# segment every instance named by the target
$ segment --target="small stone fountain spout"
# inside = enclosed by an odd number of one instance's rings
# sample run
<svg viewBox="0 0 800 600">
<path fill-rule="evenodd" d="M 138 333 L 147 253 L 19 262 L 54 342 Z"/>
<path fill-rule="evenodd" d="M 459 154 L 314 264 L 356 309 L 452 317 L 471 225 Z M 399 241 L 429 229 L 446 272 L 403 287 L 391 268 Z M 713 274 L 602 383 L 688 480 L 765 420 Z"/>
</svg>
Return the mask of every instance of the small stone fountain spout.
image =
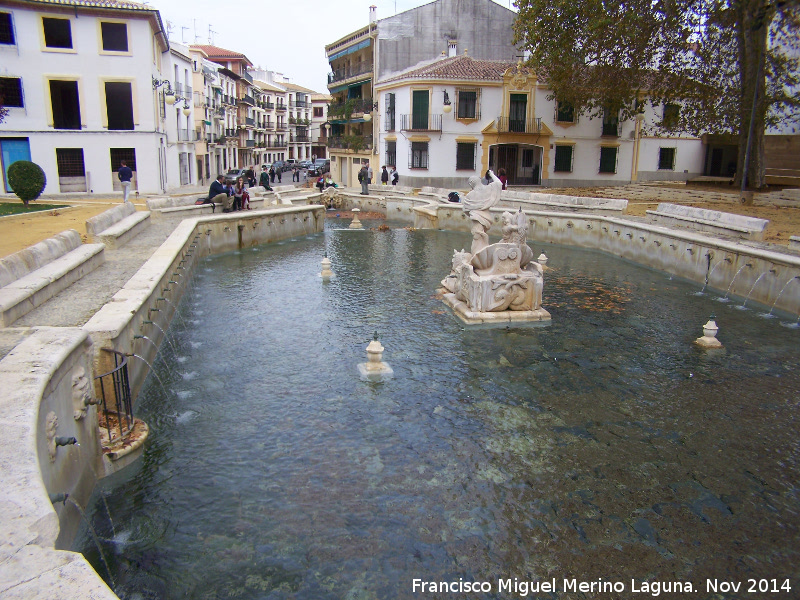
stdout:
<svg viewBox="0 0 800 600">
<path fill-rule="evenodd" d="M 389 378 L 393 375 L 393 370 L 387 363 L 382 360 L 384 348 L 378 340 L 378 334 L 376 330 L 373 340 L 369 344 L 366 349 L 368 359 L 368 363 L 360 363 L 358 366 L 362 379 L 380 381 Z"/>
<path fill-rule="evenodd" d="M 66 502 L 69 497 L 69 493 L 61 492 L 59 493 L 50 493 L 49 498 L 52 504 L 56 504 L 56 503 L 60 502 L 66 505 Z"/>
<path fill-rule="evenodd" d="M 695 340 L 695 344 L 705 349 L 716 348 L 723 348 L 722 344 L 716 338 L 719 329 L 716 323 L 714 314 L 712 314 L 707 322 L 703 326 L 703 336 Z"/>
<path fill-rule="evenodd" d="M 326 252 L 322 261 L 321 260 L 322 270 L 320 275 L 324 280 L 328 280 L 335 275 L 330 268 L 331 262 Z"/>
<path fill-rule="evenodd" d="M 78 440 L 74 437 L 57 436 L 55 439 L 55 446 L 79 445 Z"/>
</svg>

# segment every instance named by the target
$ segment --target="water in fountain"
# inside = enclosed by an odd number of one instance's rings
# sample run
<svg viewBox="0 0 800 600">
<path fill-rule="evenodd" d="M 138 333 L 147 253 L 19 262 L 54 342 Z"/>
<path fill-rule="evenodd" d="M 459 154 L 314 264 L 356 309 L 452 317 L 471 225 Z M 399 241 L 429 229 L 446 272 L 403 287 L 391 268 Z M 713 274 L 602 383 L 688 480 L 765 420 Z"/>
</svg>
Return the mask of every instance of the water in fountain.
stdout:
<svg viewBox="0 0 800 600">
<path fill-rule="evenodd" d="M 736 308 L 744 310 L 748 301 L 749 301 L 751 295 L 757 285 L 761 279 L 763 277 L 769 273 L 769 271 L 765 271 L 759 275 L 750 289 L 742 305 Z"/>
<path fill-rule="evenodd" d="M 182 316 L 178 311 L 177 306 L 168 299 L 170 298 L 163 297 L 164 302 L 165 301 L 172 306 L 173 310 L 173 315 L 177 317 L 180 321 L 184 328 L 186 327 L 186 323 Z"/>
<path fill-rule="evenodd" d="M 773 312 L 778 301 L 783 293 L 790 283 L 791 283 L 795 280 L 800 278 L 796 276 L 788 280 L 781 289 L 771 307 L 769 312 L 761 315 L 762 317 L 769 318 L 773 318 Z"/>
<path fill-rule="evenodd" d="M 705 295 L 705 290 L 715 269 L 722 263 L 726 261 L 720 260 L 712 266 L 708 274 L 705 279 L 705 282 L 703 286 L 700 291 L 694 293 L 696 294 L 694 295 L 701 296 Z"/>
<path fill-rule="evenodd" d="M 102 549 L 101 543 L 91 522 L 87 517 L 82 507 L 70 497 L 65 500 L 65 505 L 68 502 L 78 510 L 92 537 L 99 553 L 100 558 L 109 579 L 109 586 L 113 590 L 115 586 L 114 579 L 108 562 Z"/>
<path fill-rule="evenodd" d="M 724 297 L 716 298 L 720 302 L 730 302 L 728 296 L 736 279 L 741 271 L 746 267 L 751 267 L 750 263 L 746 263 L 739 268 L 732 279 L 730 284 L 726 292 Z"/>
<path fill-rule="evenodd" d="M 165 330 L 155 321 L 151 321 L 152 324 L 160 330 L 171 347 L 174 353 L 177 357 L 177 349 L 170 338 Z"/>
<path fill-rule="evenodd" d="M 204 276 L 194 282 L 205 308 L 202 325 L 181 333 L 181 341 L 191 345 L 196 378 L 173 381 L 167 403 L 155 382 L 147 380 L 136 402 L 137 413 L 152 429 L 139 469 L 121 473 L 107 499 L 122 537 L 136 523 L 153 523 L 148 541 L 120 546 L 109 565 L 130 599 L 159 582 L 170 582 L 163 599 L 225 597 L 254 599 L 412 598 L 411 578 L 435 581 L 496 581 L 497 577 L 531 577 L 570 572 L 594 580 L 613 570 L 616 578 L 701 581 L 741 567 L 755 578 L 797 573 L 800 551 L 791 534 L 800 527 L 796 506 L 798 466 L 796 400 L 800 395 L 798 333 L 755 318 L 750 312 L 727 311 L 720 334 L 726 350 L 710 354 L 690 346 L 717 303 L 690 295 L 696 285 L 597 253 L 548 245 L 543 304 L 554 315 L 550 327 L 468 328 L 450 314 L 434 292 L 450 265 L 453 250 L 469 242 L 469 234 L 398 229 L 386 232 L 329 231 L 312 239 L 204 259 Z M 396 377 L 379 384 L 360 381 L 356 366 L 373 331 L 378 330 Z M 319 258 L 326 249 L 337 267 L 337 279 L 319 286 Z M 184 423 L 174 418 L 190 410 L 198 413 Z M 552 594 L 553 600 L 572 597 L 562 591 Z"/>
<path fill-rule="evenodd" d="M 130 357 L 137 358 L 145 363 L 149 367 L 149 372 L 153 374 L 157 381 L 158 381 L 163 393 L 165 397 L 168 395 L 167 389 L 164 385 L 163 381 L 150 363 L 144 358 L 136 354 L 130 354 Z"/>
</svg>

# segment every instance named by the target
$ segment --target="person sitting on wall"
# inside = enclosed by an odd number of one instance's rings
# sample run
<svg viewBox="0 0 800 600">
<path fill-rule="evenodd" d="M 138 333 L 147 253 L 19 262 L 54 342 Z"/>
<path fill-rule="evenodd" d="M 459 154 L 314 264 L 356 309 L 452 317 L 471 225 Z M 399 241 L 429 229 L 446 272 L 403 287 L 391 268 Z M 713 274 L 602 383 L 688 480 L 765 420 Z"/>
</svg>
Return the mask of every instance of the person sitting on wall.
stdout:
<svg viewBox="0 0 800 600">
<path fill-rule="evenodd" d="M 265 167 L 262 167 L 262 173 L 261 171 L 259 182 L 262 187 L 264 187 L 265 191 L 272 191 L 272 188 L 270 186 L 270 179 L 269 174 Z"/>
<path fill-rule="evenodd" d="M 223 204 L 223 212 L 231 212 L 232 202 L 229 193 L 229 189 L 224 184 L 225 176 L 220 174 L 211 184 L 208 198 L 213 206 L 218 202 Z"/>
</svg>

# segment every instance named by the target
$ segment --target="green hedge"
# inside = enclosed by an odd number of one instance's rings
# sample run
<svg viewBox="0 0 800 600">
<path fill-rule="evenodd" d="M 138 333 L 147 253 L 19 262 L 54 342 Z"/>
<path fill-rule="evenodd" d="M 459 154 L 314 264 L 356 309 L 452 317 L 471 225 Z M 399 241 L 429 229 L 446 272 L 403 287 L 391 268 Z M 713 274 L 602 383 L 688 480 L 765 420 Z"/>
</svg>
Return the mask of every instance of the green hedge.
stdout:
<svg viewBox="0 0 800 600">
<path fill-rule="evenodd" d="M 45 188 L 46 184 L 46 177 L 44 172 L 39 165 L 29 161 L 17 161 L 10 165 L 7 172 L 8 182 L 16 195 L 27 205 L 29 201 L 37 199 Z"/>
</svg>

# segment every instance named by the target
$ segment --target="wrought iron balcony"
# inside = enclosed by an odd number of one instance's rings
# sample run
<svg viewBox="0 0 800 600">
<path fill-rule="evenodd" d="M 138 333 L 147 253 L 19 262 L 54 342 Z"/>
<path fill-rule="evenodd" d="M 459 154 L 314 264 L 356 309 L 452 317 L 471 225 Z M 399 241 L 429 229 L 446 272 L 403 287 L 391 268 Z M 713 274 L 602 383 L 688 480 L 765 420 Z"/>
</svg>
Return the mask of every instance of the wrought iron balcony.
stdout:
<svg viewBox="0 0 800 600">
<path fill-rule="evenodd" d="M 336 82 L 341 81 L 367 73 L 371 73 L 373 70 L 373 62 L 363 62 L 343 69 L 337 69 L 332 73 L 328 73 L 328 85 L 332 84 Z"/>
<path fill-rule="evenodd" d="M 242 98 L 239 99 L 239 105 L 243 104 L 253 106 L 255 105 L 255 101 L 253 97 L 249 95 L 245 94 Z"/>
<path fill-rule="evenodd" d="M 280 104 L 280 103 L 275 106 L 276 110 L 281 111 L 285 111 L 287 110 L 287 106 L 284 104 Z"/>
<path fill-rule="evenodd" d="M 401 123 L 400 128 L 405 131 L 442 131 L 442 114 L 402 114 L 400 119 Z"/>
<path fill-rule="evenodd" d="M 246 126 L 254 127 L 255 125 L 255 118 L 245 117 L 244 121 Z"/>
<path fill-rule="evenodd" d="M 373 136 L 369 135 L 370 136 L 332 136 L 328 138 L 327 145 L 330 148 L 345 149 L 356 151 L 372 149 L 373 145 Z"/>
<path fill-rule="evenodd" d="M 247 139 L 249 140 L 245 140 L 245 147 L 249 148 L 253 148 L 256 146 L 256 142 L 255 140 Z"/>
<path fill-rule="evenodd" d="M 496 126 L 499 133 L 514 133 L 537 134 L 541 133 L 541 118 L 531 118 L 527 119 L 523 118 L 501 117 L 496 117 Z"/>
</svg>

